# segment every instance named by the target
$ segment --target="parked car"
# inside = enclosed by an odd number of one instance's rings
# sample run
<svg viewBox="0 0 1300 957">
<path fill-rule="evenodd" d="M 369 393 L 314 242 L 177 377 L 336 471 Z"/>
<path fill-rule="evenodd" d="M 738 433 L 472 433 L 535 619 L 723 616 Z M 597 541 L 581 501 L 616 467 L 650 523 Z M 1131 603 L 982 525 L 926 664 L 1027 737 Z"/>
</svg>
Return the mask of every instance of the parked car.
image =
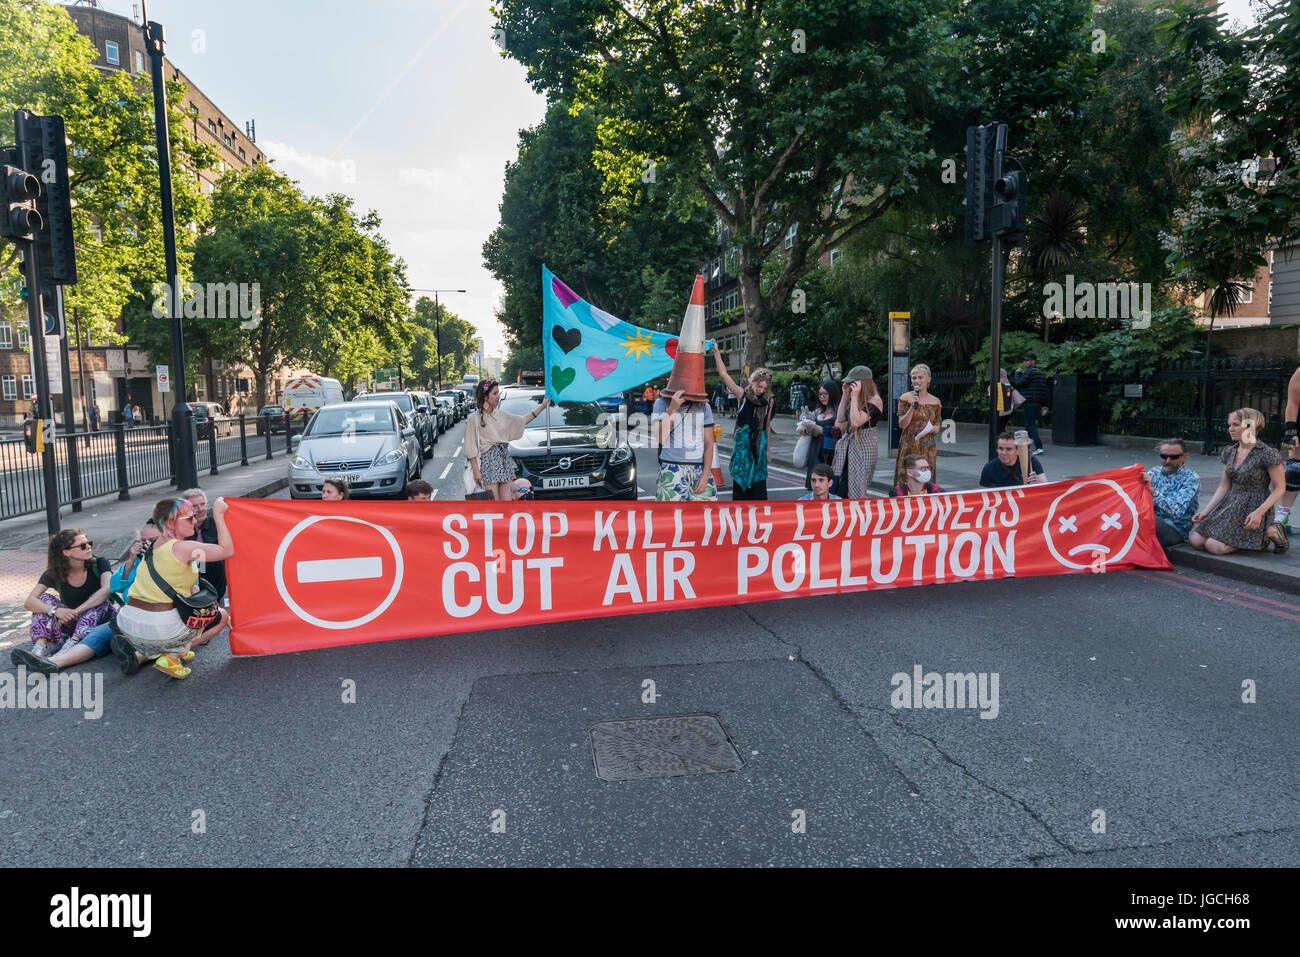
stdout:
<svg viewBox="0 0 1300 957">
<path fill-rule="evenodd" d="M 197 435 L 198 439 L 207 439 L 211 434 L 214 424 L 213 420 L 219 417 L 224 417 L 224 411 L 218 402 L 193 402 L 187 404 L 196 426 Z"/>
<path fill-rule="evenodd" d="M 438 404 L 446 428 L 450 428 L 459 420 L 460 416 L 455 400 L 445 395 L 435 396 L 435 400 Z"/>
<path fill-rule="evenodd" d="M 437 394 L 440 397 L 450 398 L 454 404 L 456 420 L 458 421 L 465 418 L 469 410 L 469 404 L 466 393 L 457 389 L 444 389 Z"/>
<path fill-rule="evenodd" d="M 615 431 L 600 425 L 601 409 L 595 402 L 566 402 L 550 406 L 550 451 L 547 447 L 547 413 L 540 415 L 526 426 L 524 437 L 510 443 L 510 454 L 517 464 L 521 477 L 530 479 L 536 499 L 637 499 L 636 458 L 628 443 L 614 444 Z M 501 409 L 516 415 L 527 415 L 540 405 L 545 397 L 545 389 L 529 387 L 508 387 L 502 390 Z"/>
<path fill-rule="evenodd" d="M 265 406 L 259 410 L 257 420 L 256 435 L 264 435 L 268 428 L 272 434 L 286 432 L 287 424 L 285 409 L 281 406 Z"/>
<path fill-rule="evenodd" d="M 596 404 L 600 407 L 602 411 L 609 413 L 618 413 L 625 402 L 624 397 L 621 393 L 610 395 L 596 400 Z"/>
<path fill-rule="evenodd" d="M 353 402 L 326 406 L 314 413 L 303 435 L 294 437 L 295 455 L 288 468 L 290 494 L 293 499 L 319 499 L 325 478 L 343 478 L 348 480 L 353 497 L 404 497 L 407 482 L 419 476 L 422 462 L 420 445 L 414 426 L 393 402 Z"/>
<path fill-rule="evenodd" d="M 433 395 L 426 391 L 418 391 L 414 393 L 427 409 L 430 416 L 434 423 L 437 435 L 445 432 L 448 426 L 445 415 L 441 406 Z"/>
<path fill-rule="evenodd" d="M 437 432 L 428 413 L 420 410 L 413 394 L 408 391 L 398 392 L 379 392 L 357 395 L 352 402 L 391 401 L 409 418 L 412 427 L 416 429 L 422 454 L 427 458 L 432 456 L 433 447 L 437 439 Z"/>
</svg>

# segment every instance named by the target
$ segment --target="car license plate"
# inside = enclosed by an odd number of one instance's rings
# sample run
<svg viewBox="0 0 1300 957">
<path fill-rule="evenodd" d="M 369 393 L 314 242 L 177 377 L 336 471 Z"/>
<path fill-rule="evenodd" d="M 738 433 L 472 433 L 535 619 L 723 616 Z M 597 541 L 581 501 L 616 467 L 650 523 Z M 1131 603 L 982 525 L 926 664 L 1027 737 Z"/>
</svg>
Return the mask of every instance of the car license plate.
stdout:
<svg viewBox="0 0 1300 957">
<path fill-rule="evenodd" d="M 574 476 L 570 477 L 543 477 L 543 489 L 584 488 L 588 487 L 589 483 L 588 477 L 584 476 Z"/>
</svg>

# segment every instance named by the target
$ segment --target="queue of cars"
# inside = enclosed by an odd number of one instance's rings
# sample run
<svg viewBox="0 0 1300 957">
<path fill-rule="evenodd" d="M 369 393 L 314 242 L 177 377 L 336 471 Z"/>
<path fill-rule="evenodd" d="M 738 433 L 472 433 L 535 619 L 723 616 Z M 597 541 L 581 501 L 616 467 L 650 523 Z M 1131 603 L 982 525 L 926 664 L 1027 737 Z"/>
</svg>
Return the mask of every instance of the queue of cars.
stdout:
<svg viewBox="0 0 1300 957">
<path fill-rule="evenodd" d="M 295 454 L 289 466 L 289 495 L 295 499 L 319 499 L 325 478 L 346 478 L 355 498 L 385 497 L 404 498 L 407 482 L 419 477 L 424 459 L 430 457 L 438 435 L 470 413 L 468 395 L 458 388 L 433 395 L 417 391 L 383 392 L 359 395 L 350 402 L 327 404 L 315 412 L 302 435 L 292 438 Z M 606 426 L 601 407 L 593 401 L 555 404 L 527 425 L 523 437 L 510 443 L 510 453 L 521 477 L 529 479 L 536 499 L 637 499 L 636 458 L 628 442 Z M 506 386 L 502 388 L 501 408 L 523 417 L 541 404 L 546 394 L 542 388 Z M 265 419 L 275 428 L 275 417 Z"/>
</svg>

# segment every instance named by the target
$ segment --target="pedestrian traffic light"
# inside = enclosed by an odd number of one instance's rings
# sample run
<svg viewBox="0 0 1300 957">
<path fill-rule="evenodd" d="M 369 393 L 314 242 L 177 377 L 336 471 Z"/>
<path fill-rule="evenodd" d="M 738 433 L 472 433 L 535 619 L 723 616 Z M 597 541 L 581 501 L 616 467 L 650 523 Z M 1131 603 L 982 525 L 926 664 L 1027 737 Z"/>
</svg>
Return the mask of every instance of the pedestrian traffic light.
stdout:
<svg viewBox="0 0 1300 957">
<path fill-rule="evenodd" d="M 16 166 L 5 164 L 0 167 L 0 173 L 3 177 L 4 205 L 3 217 L 0 221 L 0 235 L 13 240 L 22 241 L 34 240 L 41 229 L 42 219 L 36 207 L 36 200 L 40 192 L 39 182 L 35 176 Z"/>
<path fill-rule="evenodd" d="M 1016 245 L 1024 238 L 1025 230 L 1026 178 L 1024 173 L 1017 170 L 1005 172 L 994 185 L 994 204 L 991 217 L 992 231 L 1002 238 L 1004 245 Z"/>
<path fill-rule="evenodd" d="M 20 110 L 20 120 L 24 125 L 25 167 L 39 177 L 41 188 L 36 207 L 43 220 L 43 228 L 37 233 L 38 263 L 43 284 L 64 285 L 76 283 L 76 267 L 72 217 L 73 204 L 69 187 L 68 146 L 63 118 L 59 116 L 41 116 Z"/>
<path fill-rule="evenodd" d="M 27 419 L 24 424 L 24 442 L 27 451 L 32 454 L 44 452 L 44 442 L 43 421 L 39 419 Z"/>
<path fill-rule="evenodd" d="M 988 219 L 988 212 L 993 202 L 993 171 L 997 124 L 991 123 L 983 126 L 967 127 L 966 166 L 966 200 L 965 241 L 967 245 L 977 245 L 992 240 Z"/>
</svg>

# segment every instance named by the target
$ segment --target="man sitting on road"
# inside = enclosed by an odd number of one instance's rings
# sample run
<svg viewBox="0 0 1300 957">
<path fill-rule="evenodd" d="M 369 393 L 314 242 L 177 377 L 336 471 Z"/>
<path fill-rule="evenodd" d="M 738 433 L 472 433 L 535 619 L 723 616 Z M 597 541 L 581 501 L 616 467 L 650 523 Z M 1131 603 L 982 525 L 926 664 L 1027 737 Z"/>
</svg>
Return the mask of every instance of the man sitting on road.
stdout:
<svg viewBox="0 0 1300 957">
<path fill-rule="evenodd" d="M 1044 470 L 1035 456 L 1030 456 L 1030 474 L 1027 478 L 1022 474 L 1017 447 L 1012 432 L 1004 431 L 997 436 L 997 455 L 985 465 L 980 476 L 979 485 L 983 488 L 992 488 L 1013 487 L 1028 484 L 1038 484 L 1046 482 Z"/>
<path fill-rule="evenodd" d="M 408 501 L 431 501 L 432 497 L 433 487 L 426 481 L 419 478 L 408 483 L 406 489 Z"/>
<path fill-rule="evenodd" d="M 1143 474 L 1143 480 L 1152 490 L 1157 536 L 1160 543 L 1166 549 L 1186 542 L 1198 507 L 1198 497 L 1200 490 L 1200 477 L 1188 466 L 1185 444 L 1180 438 L 1163 441 L 1157 448 L 1161 459 L 1161 467 L 1151 469 Z"/>
<path fill-rule="evenodd" d="M 184 491 L 180 497 L 186 499 L 194 509 L 194 534 L 190 539 L 205 544 L 217 544 L 217 532 L 214 518 L 208 512 L 206 493 L 200 488 L 196 487 Z M 227 579 L 224 561 L 207 562 L 201 570 L 201 576 L 211 584 L 216 592 L 219 602 L 224 600 L 227 589 Z"/>
<path fill-rule="evenodd" d="M 809 481 L 812 490 L 798 500 L 803 501 L 811 500 L 816 501 L 838 500 L 842 497 L 829 493 L 835 478 L 834 472 L 831 466 L 820 462 L 811 469 Z"/>
</svg>

